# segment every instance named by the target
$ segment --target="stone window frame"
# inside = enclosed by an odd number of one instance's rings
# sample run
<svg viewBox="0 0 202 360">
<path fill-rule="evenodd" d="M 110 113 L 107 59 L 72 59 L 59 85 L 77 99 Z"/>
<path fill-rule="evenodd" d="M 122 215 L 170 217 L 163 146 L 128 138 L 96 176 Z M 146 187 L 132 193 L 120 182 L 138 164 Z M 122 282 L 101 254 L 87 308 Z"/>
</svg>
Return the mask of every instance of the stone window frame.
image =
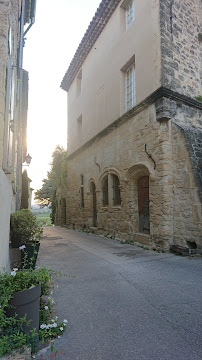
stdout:
<svg viewBox="0 0 202 360">
<path fill-rule="evenodd" d="M 108 169 L 108 170 L 104 172 L 100 179 L 100 182 L 102 194 L 102 207 L 114 207 L 119 208 L 122 206 L 121 199 L 121 179 L 120 175 L 117 170 L 112 169 Z M 117 193 L 115 198 L 114 189 L 115 191 L 114 179 L 115 175 L 118 179 L 119 185 L 119 193 L 118 195 Z"/>
</svg>

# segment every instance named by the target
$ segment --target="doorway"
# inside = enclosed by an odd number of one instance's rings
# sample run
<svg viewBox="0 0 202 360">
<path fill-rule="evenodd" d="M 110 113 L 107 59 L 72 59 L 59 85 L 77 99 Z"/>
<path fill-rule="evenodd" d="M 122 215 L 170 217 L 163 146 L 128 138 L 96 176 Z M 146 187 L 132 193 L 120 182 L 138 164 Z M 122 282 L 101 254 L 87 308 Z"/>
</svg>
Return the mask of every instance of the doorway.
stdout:
<svg viewBox="0 0 202 360">
<path fill-rule="evenodd" d="M 138 190 L 138 201 L 139 221 L 139 230 L 141 233 L 150 234 L 150 225 L 149 206 L 149 176 L 144 176 L 139 179 L 137 184 Z"/>
<path fill-rule="evenodd" d="M 97 227 L 97 203 L 96 192 L 96 188 L 94 182 L 91 183 L 91 187 L 92 203 L 92 207 L 93 215 L 92 213 L 93 223 L 93 227 Z"/>
</svg>

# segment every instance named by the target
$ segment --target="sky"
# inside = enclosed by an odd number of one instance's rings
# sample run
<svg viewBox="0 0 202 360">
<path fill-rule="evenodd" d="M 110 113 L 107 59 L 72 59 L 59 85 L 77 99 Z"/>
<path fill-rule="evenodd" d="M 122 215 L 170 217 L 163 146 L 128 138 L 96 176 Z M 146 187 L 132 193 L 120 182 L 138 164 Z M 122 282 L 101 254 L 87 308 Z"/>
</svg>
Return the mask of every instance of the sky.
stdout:
<svg viewBox="0 0 202 360">
<path fill-rule="evenodd" d="M 60 88 L 61 81 L 89 24 L 92 19 L 101 0 L 38 0 L 37 2 L 35 23 L 26 35 L 23 60 L 23 68 L 29 72 L 29 90 L 28 123 L 27 135 L 28 153 L 33 157 L 29 167 L 23 168 L 28 171 L 28 175 L 32 180 L 31 186 L 35 191 L 42 187 L 42 179 L 47 178 L 47 172 L 50 168 L 51 156 L 57 144 L 67 148 L 67 93 Z"/>
</svg>

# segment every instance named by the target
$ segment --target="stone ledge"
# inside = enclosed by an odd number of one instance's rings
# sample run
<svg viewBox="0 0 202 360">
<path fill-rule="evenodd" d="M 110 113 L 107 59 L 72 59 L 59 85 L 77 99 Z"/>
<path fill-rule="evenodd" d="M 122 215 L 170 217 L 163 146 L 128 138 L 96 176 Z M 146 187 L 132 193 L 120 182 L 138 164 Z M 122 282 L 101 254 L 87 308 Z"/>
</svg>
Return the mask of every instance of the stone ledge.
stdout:
<svg viewBox="0 0 202 360">
<path fill-rule="evenodd" d="M 134 242 L 137 242 L 141 244 L 147 245 L 151 245 L 151 236 L 148 234 L 139 233 L 135 233 L 134 235 L 133 233 L 133 238 Z"/>
</svg>

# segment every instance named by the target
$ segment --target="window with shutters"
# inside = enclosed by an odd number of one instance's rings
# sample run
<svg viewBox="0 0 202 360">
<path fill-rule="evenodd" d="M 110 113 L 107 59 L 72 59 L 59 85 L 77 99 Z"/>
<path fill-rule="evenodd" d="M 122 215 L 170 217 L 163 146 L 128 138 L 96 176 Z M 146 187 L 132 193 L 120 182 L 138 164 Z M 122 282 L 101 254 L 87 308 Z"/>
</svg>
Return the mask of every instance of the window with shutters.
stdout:
<svg viewBox="0 0 202 360">
<path fill-rule="evenodd" d="M 135 66 L 134 64 L 128 68 L 125 73 L 125 78 L 126 102 L 126 111 L 127 111 L 133 107 L 136 103 L 136 94 L 135 75 Z"/>
<path fill-rule="evenodd" d="M 108 191 L 108 175 L 106 175 L 103 180 L 102 182 L 103 198 L 103 206 L 108 206 L 109 202 Z"/>
<path fill-rule="evenodd" d="M 112 176 L 113 182 L 113 204 L 114 206 L 119 205 L 121 204 L 120 187 L 120 182 L 118 176 L 114 174 L 110 175 Z"/>
</svg>

